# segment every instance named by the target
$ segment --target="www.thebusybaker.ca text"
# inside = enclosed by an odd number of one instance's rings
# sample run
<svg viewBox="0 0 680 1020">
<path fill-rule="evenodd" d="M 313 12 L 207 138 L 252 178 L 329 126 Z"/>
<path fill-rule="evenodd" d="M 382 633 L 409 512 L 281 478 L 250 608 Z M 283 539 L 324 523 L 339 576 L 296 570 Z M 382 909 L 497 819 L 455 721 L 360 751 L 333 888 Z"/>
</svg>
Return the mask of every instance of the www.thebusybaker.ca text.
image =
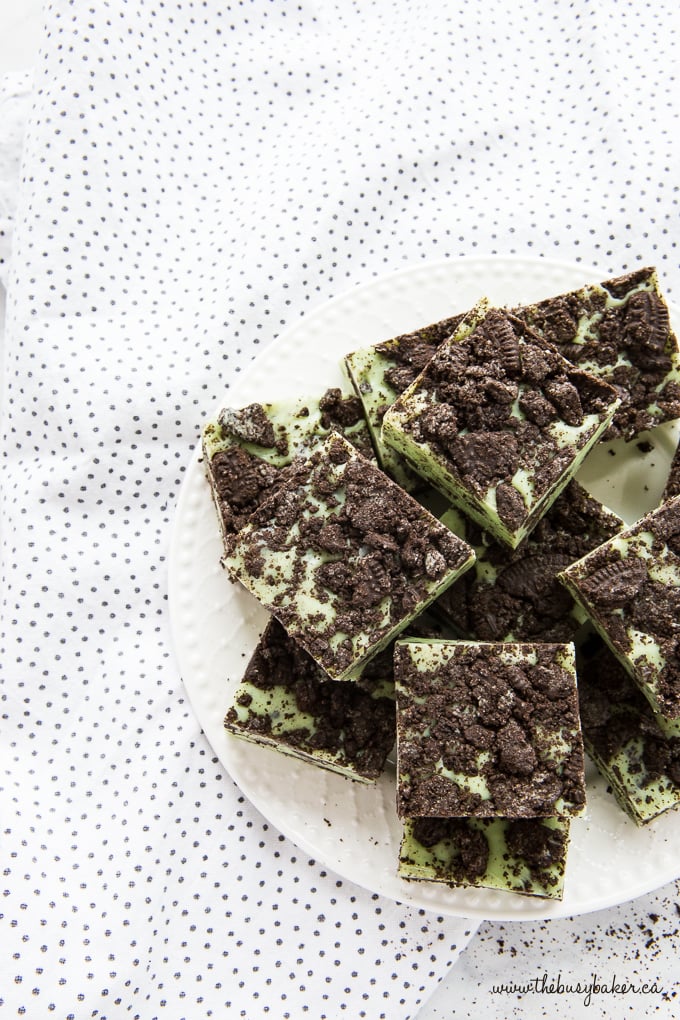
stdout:
<svg viewBox="0 0 680 1020">
<path fill-rule="evenodd" d="M 522 984 L 511 982 L 492 986 L 492 994 L 507 994 L 514 995 L 529 994 L 562 995 L 582 995 L 584 1006 L 589 1006 L 594 995 L 659 995 L 664 993 L 655 981 L 636 984 L 627 980 L 617 980 L 616 976 L 606 980 L 599 980 L 595 973 L 590 981 L 563 981 L 561 973 L 555 978 L 545 973 L 540 977 L 536 977 Z"/>
</svg>

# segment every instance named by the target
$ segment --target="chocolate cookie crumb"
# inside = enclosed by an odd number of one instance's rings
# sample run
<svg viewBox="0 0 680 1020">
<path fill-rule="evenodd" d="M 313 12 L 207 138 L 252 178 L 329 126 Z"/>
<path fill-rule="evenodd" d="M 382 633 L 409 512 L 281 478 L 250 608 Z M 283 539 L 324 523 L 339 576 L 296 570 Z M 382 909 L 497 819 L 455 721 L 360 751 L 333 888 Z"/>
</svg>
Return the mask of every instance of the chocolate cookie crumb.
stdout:
<svg viewBox="0 0 680 1020">
<path fill-rule="evenodd" d="M 316 447 L 310 457 L 292 464 L 286 482 L 255 510 L 245 528 L 240 531 L 224 561 L 234 578 L 241 581 L 282 623 L 286 629 L 333 679 L 348 679 L 473 562 L 472 550 L 335 432 Z"/>
<path fill-rule="evenodd" d="M 368 780 L 375 780 L 384 768 L 386 759 L 393 746 L 396 732 L 391 655 L 383 655 L 371 675 L 355 683 L 330 680 L 309 655 L 291 639 L 277 620 L 271 618 L 249 661 L 243 678 L 225 718 L 225 727 L 235 734 L 260 742 L 295 751 L 320 765 Z"/>
<path fill-rule="evenodd" d="M 580 814 L 585 804 L 584 764 L 571 645 L 455 642 L 420 643 L 399 641 L 395 648 L 398 747 L 397 810 L 401 818 L 440 817 L 485 817 L 522 818 Z"/>
<path fill-rule="evenodd" d="M 508 546 L 515 547 L 548 510 L 554 491 L 567 483 L 583 456 L 607 426 L 618 400 L 612 387 L 570 364 L 521 320 L 500 309 L 491 309 L 466 333 L 443 342 L 408 391 L 396 400 L 383 419 L 382 439 L 409 460 L 409 464 L 456 505 Z"/>
<path fill-rule="evenodd" d="M 643 431 L 680 416 L 680 358 L 676 336 L 671 329 L 667 305 L 660 291 L 656 271 L 653 267 L 645 267 L 629 273 L 531 304 L 514 308 L 513 312 L 558 348 L 565 357 L 576 365 L 584 366 L 615 387 L 621 398 L 621 404 L 605 435 L 606 440 L 622 437 L 630 440 Z"/>
</svg>

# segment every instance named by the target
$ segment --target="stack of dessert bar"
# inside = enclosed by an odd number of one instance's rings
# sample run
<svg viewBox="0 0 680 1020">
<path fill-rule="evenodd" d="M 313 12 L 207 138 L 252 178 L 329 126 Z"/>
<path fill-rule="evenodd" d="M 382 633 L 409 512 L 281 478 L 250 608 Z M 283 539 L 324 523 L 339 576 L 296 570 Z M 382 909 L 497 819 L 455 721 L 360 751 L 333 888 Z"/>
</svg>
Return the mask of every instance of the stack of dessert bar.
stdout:
<svg viewBox="0 0 680 1020">
<path fill-rule="evenodd" d="M 269 611 L 269 621 L 229 705 L 224 724 L 231 733 L 370 783 L 382 773 L 396 738 L 396 809 L 404 827 L 396 868 L 406 878 L 499 888 L 556 899 L 562 896 L 570 820 L 585 810 L 584 747 L 607 777 L 620 803 L 637 822 L 646 822 L 677 802 L 679 796 L 680 686 L 677 642 L 680 557 L 680 498 L 667 491 L 660 509 L 629 528 L 573 479 L 593 446 L 603 438 L 626 437 L 680 416 L 680 356 L 654 270 L 645 269 L 528 306 L 497 308 L 482 300 L 471 310 L 347 355 L 348 393 L 333 388 L 319 398 L 225 410 L 203 430 L 204 459 L 224 540 L 223 566 Z"/>
<path fill-rule="evenodd" d="M 444 625 L 426 616 L 425 609 L 474 559 L 471 548 L 377 468 L 360 399 L 334 388 L 319 398 L 225 410 L 204 428 L 202 451 L 224 540 L 223 564 L 268 610 L 271 617 L 240 682 L 224 722 L 230 732 L 363 781 L 376 781 L 396 740 L 392 648 L 394 639 L 408 626 L 412 634 L 442 635 Z"/>
</svg>

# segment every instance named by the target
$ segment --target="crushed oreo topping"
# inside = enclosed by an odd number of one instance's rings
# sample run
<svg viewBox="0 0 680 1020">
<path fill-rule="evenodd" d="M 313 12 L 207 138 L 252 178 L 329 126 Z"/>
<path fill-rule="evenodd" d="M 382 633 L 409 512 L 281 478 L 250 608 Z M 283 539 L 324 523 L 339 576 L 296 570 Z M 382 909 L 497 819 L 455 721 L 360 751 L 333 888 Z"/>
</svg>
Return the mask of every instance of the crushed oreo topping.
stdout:
<svg viewBox="0 0 680 1020">
<path fill-rule="evenodd" d="M 523 654 L 513 666 L 502 660 L 497 644 L 469 644 L 441 657 L 434 668 L 412 668 L 407 647 L 397 645 L 395 653 L 395 677 L 397 681 L 398 769 L 397 809 L 400 817 L 499 817 L 512 818 L 544 817 L 556 814 L 556 805 L 561 798 L 566 814 L 580 813 L 585 802 L 584 762 L 574 678 L 559 661 L 563 645 L 539 644 L 523 647 Z"/>
<path fill-rule="evenodd" d="M 385 372 L 385 381 L 398 393 L 403 392 L 423 369 L 441 343 L 454 334 L 464 319 L 464 314 L 456 314 L 412 332 L 400 335 L 382 343 L 375 345 L 376 352 L 394 363 Z"/>
<path fill-rule="evenodd" d="M 529 305 L 514 308 L 512 312 L 537 331 L 575 365 L 582 365 L 615 387 L 622 401 L 605 435 L 606 440 L 621 437 L 629 439 L 661 422 L 680 417 L 680 386 L 673 376 L 677 365 L 677 341 L 670 325 L 668 308 L 658 289 L 655 269 L 646 267 L 593 286 L 589 286 Z M 608 308 L 608 294 L 616 300 Z M 589 325 L 583 334 L 583 322 Z"/>
<path fill-rule="evenodd" d="M 566 570 L 565 577 L 581 596 L 589 614 L 607 633 L 620 655 L 627 656 L 634 650 L 632 632 L 646 635 L 646 640 L 659 649 L 661 666 L 653 667 L 652 661 L 639 663 L 640 679 L 653 677 L 655 696 L 663 713 L 671 718 L 680 718 L 680 589 L 672 577 L 680 577 L 680 498 L 674 496 L 621 534 L 623 546 L 606 543 Z M 661 563 L 672 575 L 668 581 L 659 577 L 657 568 Z M 645 535 L 652 536 L 639 548 L 635 543 Z"/>
<path fill-rule="evenodd" d="M 233 445 L 216 453 L 211 459 L 210 466 L 213 491 L 220 515 L 225 536 L 232 537 L 244 526 L 253 512 L 281 481 L 283 469 L 277 467 L 251 453 L 241 446 Z"/>
<path fill-rule="evenodd" d="M 509 550 L 472 522 L 466 520 L 463 538 L 477 551 L 477 563 L 438 598 L 433 607 L 463 635 L 485 641 L 505 640 L 562 642 L 571 640 L 580 623 L 572 613 L 575 601 L 558 579 L 558 574 L 568 566 L 616 534 L 623 525 L 622 521 L 603 507 L 576 482 L 572 480 L 529 536 L 514 550 Z"/>
<path fill-rule="evenodd" d="M 584 740 L 588 748 L 607 766 L 611 765 L 618 754 L 638 740 L 642 743 L 642 761 L 645 773 L 638 773 L 637 780 L 642 787 L 665 776 L 680 788 L 680 738 L 664 735 L 658 725 L 648 701 L 632 681 L 626 670 L 598 636 L 593 635 L 581 648 L 578 661 L 579 701 Z"/>
<path fill-rule="evenodd" d="M 589 576 L 582 586 L 582 591 L 600 606 L 609 609 L 619 608 L 630 602 L 639 592 L 647 576 L 647 569 L 645 563 L 638 559 L 621 559 L 606 563 Z"/>
<path fill-rule="evenodd" d="M 262 404 L 258 403 L 253 403 L 243 408 L 237 409 L 226 408 L 221 411 L 218 418 L 219 423 L 224 432 L 243 442 L 252 443 L 265 448 L 279 448 L 281 440 L 277 443 L 277 436 L 273 425 Z"/>
<path fill-rule="evenodd" d="M 511 530 L 516 530 L 529 511 L 512 480 L 521 469 L 531 477 L 537 494 L 548 491 L 568 468 L 582 442 L 575 438 L 572 450 L 567 450 L 550 434 L 549 425 L 561 421 L 573 426 L 582 425 L 585 415 L 603 415 L 616 397 L 611 387 L 566 362 L 562 356 L 518 318 L 499 309 L 492 309 L 464 340 L 443 345 L 425 367 L 419 379 L 419 389 L 429 395 L 429 408 L 406 423 L 416 442 L 429 444 L 461 483 L 482 499 L 491 487 L 497 494 L 497 514 Z M 523 412 L 519 417 L 514 409 L 516 401 Z"/>
<path fill-rule="evenodd" d="M 444 581 L 448 572 L 460 570 L 472 556 L 470 548 L 435 519 L 386 475 L 357 453 L 342 437 L 334 433 L 305 460 L 295 461 L 286 480 L 251 516 L 249 526 L 236 537 L 249 576 L 262 580 L 265 569 L 275 571 L 270 580 L 283 589 L 272 608 L 283 624 L 331 675 L 339 675 L 352 666 L 354 635 L 364 635 L 369 646 L 378 645 L 388 634 L 406 624 L 429 598 L 433 583 Z M 311 627 L 298 615 L 298 594 L 303 578 L 311 570 L 315 598 L 320 606 L 332 607 L 325 620 L 322 611 Z M 278 567 L 265 567 L 266 550 L 284 551 L 290 574 L 285 576 Z"/>
<path fill-rule="evenodd" d="M 360 399 L 355 396 L 345 396 L 339 388 L 335 387 L 327 390 L 319 401 L 319 407 L 322 412 L 321 424 L 324 429 L 330 431 L 334 429 L 342 431 L 355 425 L 364 419 L 363 409 Z"/>
<path fill-rule="evenodd" d="M 235 706 L 230 707 L 225 719 L 226 728 L 249 733 L 254 737 L 269 737 L 282 744 L 305 751 L 313 756 L 315 750 L 337 754 L 358 773 L 368 779 L 375 779 L 382 771 L 395 739 L 395 716 L 394 699 L 386 696 L 374 696 L 375 678 L 382 682 L 391 680 L 391 655 L 381 656 L 380 666 L 384 672 L 374 668 L 374 677 L 355 683 L 330 680 L 307 653 L 291 639 L 278 621 L 271 618 L 246 668 L 242 682 L 266 693 L 280 687 L 291 699 L 299 713 L 313 717 L 312 726 L 301 723 L 295 728 L 295 712 L 283 730 L 274 727 L 272 717 L 255 707 L 242 719 Z M 253 697 L 243 694 L 240 706 L 249 710 Z"/>
<path fill-rule="evenodd" d="M 554 868 L 564 868 L 567 846 L 567 835 L 564 830 L 547 826 L 539 819 L 512 820 L 505 833 L 507 847 L 510 854 L 520 859 L 528 868 L 533 878 L 549 886 L 555 881 Z"/>
</svg>

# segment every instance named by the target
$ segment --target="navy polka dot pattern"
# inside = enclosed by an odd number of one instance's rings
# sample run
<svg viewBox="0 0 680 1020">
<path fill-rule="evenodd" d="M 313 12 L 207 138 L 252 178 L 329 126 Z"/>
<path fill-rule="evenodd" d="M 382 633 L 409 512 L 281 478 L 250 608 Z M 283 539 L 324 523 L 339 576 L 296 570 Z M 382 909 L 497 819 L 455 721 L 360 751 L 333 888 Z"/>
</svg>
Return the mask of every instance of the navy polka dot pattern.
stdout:
<svg viewBox="0 0 680 1020">
<path fill-rule="evenodd" d="M 8 290 L 2 409 L 2 758 L 0 806 L 3 878 L 0 917 L 5 949 L 0 999 L 9 1016 L 188 1018 L 223 1016 L 413 1018 L 464 946 L 475 925 L 394 904 L 339 879 L 270 828 L 225 775 L 194 719 L 173 660 L 167 608 L 167 552 L 175 502 L 202 423 L 242 370 L 281 330 L 316 305 L 353 285 L 420 260 L 477 253 L 532 254 L 594 263 L 607 275 L 655 263 L 667 296 L 678 295 L 678 118 L 673 70 L 680 23 L 675 2 L 492 0 L 478 8 L 423 0 L 303 0 L 183 0 L 89 3 L 54 0 L 46 6 L 11 249 L 0 248 Z"/>
</svg>

